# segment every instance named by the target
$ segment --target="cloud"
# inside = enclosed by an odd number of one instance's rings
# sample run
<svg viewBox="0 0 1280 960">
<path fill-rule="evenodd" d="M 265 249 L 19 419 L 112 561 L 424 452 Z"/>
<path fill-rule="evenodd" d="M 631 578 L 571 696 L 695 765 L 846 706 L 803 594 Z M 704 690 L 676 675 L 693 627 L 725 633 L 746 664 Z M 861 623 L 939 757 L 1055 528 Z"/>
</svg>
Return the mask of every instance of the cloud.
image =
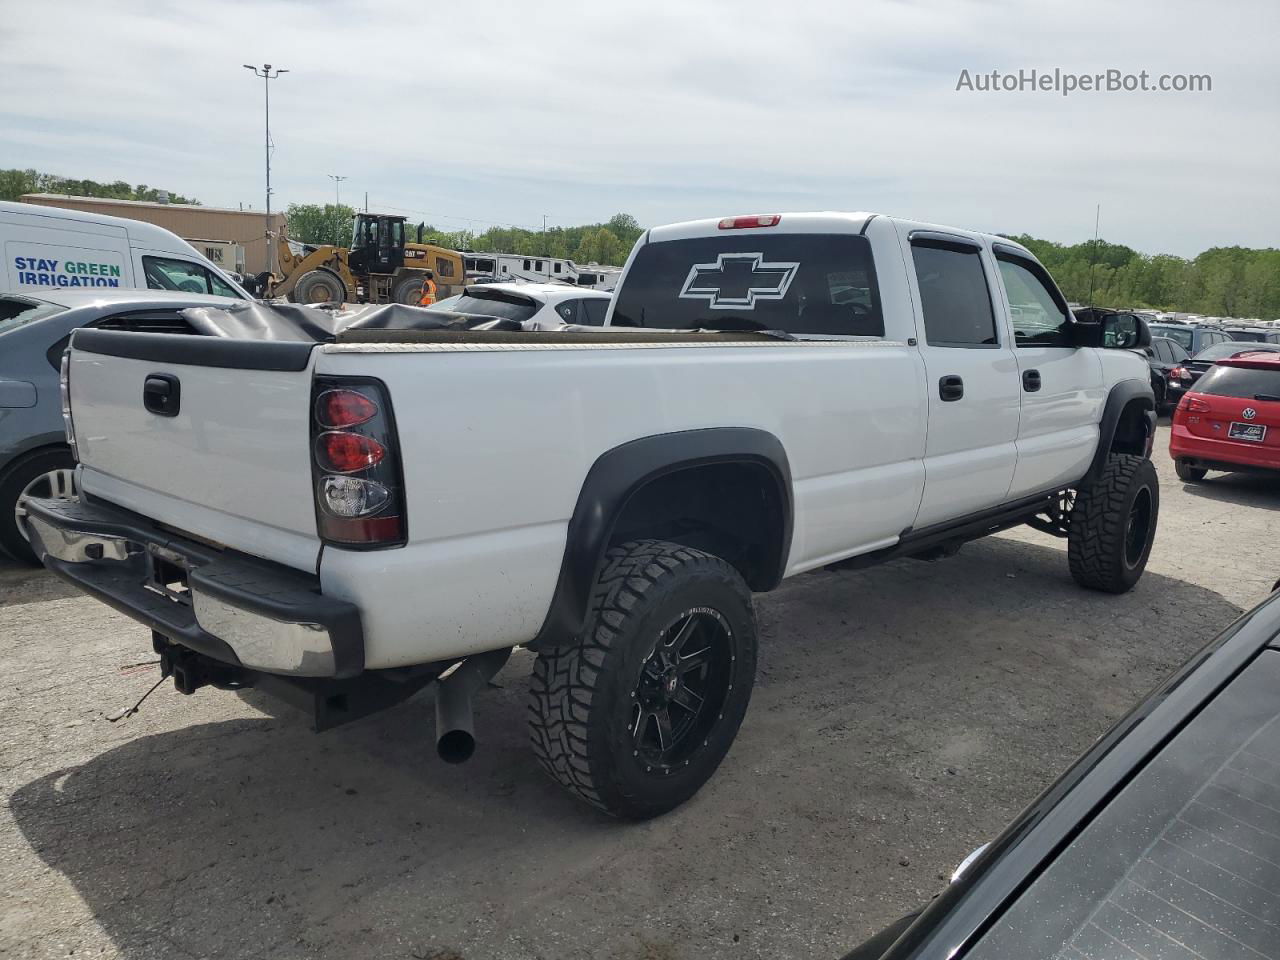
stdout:
<svg viewBox="0 0 1280 960">
<path fill-rule="evenodd" d="M 0 52 L 9 93 L 0 109 L 7 142 L 4 163 L 76 176 L 158 184 L 220 205 L 262 204 L 262 84 L 240 65 L 268 61 L 291 71 L 271 86 L 275 205 L 331 199 L 330 173 L 345 174 L 344 196 L 447 225 L 584 221 L 627 210 L 645 222 L 778 209 L 870 209 L 933 221 L 1076 240 L 1089 234 L 1098 201 L 1106 237 L 1146 250 L 1191 254 L 1214 244 L 1271 245 L 1280 208 L 1275 185 L 1277 75 L 1269 46 L 1280 17 L 1272 0 L 1205 6 L 1180 0 L 1122 4 L 877 0 L 866 3 L 795 1 L 558 3 L 500 0 L 465 6 L 227 0 L 215 4 L 47 1 L 39 5 L 7 3 Z M 957 93 L 959 72 L 1033 68 L 1088 73 L 1108 70 L 1212 74 L 1210 93 Z M 51 24 L 56 24 L 59 57 L 48 57 Z"/>
</svg>

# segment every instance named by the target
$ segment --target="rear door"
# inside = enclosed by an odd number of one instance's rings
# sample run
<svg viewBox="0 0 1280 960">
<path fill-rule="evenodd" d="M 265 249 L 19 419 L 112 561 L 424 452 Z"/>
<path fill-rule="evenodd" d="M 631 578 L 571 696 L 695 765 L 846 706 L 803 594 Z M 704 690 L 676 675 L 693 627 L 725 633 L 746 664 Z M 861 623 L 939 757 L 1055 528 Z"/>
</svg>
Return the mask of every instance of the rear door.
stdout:
<svg viewBox="0 0 1280 960">
<path fill-rule="evenodd" d="M 996 506 L 1007 498 L 1015 467 L 1019 408 L 1017 364 L 1001 325 L 996 320 L 994 279 L 981 240 L 972 236 L 937 232 L 900 223 L 898 229 L 912 268 L 908 272 L 918 316 L 919 348 L 925 363 L 929 410 L 925 458 L 925 489 L 915 526 L 921 528 Z"/>
<path fill-rule="evenodd" d="M 311 343 L 243 341 L 195 336 L 80 330 L 73 336 L 69 380 L 83 491 L 181 531 L 303 570 L 315 570 L 319 550 L 310 464 Z M 156 377 L 167 382 L 172 405 L 158 411 L 144 400 L 144 387 Z"/>
<path fill-rule="evenodd" d="M 1097 445 L 1104 394 L 1101 361 L 1093 350 L 1072 346 L 1074 320 L 1067 304 L 1044 268 L 1015 249 L 997 244 L 994 252 L 1000 276 L 1001 295 L 1008 310 L 1017 365 L 1020 400 L 1017 465 L 1009 495 L 1013 498 L 1027 496 L 1075 483 L 1086 473 Z"/>
</svg>

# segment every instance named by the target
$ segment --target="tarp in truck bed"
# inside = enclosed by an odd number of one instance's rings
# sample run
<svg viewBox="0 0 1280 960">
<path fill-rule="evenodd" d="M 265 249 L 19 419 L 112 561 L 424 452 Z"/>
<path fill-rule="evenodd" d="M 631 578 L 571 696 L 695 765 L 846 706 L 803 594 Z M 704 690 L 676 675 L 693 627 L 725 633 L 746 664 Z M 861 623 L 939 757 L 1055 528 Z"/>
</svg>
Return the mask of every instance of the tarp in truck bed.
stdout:
<svg viewBox="0 0 1280 960">
<path fill-rule="evenodd" d="M 233 306 L 221 307 L 193 307 L 184 309 L 181 314 L 198 334 L 234 339 L 321 342 L 331 341 L 342 331 L 349 328 L 459 330 L 485 322 L 488 318 L 476 318 L 400 304 L 372 305 L 336 311 L 319 307 L 252 301 L 247 301 Z"/>
<path fill-rule="evenodd" d="M 198 334 L 229 339 L 297 342 L 382 343 L 544 343 L 549 334 L 561 343 L 721 343 L 792 339 L 789 335 L 773 331 L 666 330 L 658 328 L 606 328 L 576 325 L 546 327 L 533 323 L 432 310 L 400 304 L 374 305 L 339 311 L 283 303 L 248 302 L 226 307 L 192 307 L 181 312 Z"/>
</svg>

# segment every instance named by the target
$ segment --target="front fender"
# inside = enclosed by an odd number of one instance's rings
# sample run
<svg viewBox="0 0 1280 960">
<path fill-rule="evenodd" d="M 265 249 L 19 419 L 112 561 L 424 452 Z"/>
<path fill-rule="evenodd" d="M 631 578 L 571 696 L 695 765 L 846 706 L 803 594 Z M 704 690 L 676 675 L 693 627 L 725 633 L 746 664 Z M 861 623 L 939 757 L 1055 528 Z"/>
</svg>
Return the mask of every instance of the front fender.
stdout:
<svg viewBox="0 0 1280 960">
<path fill-rule="evenodd" d="M 1149 380 L 1129 379 L 1118 382 L 1109 392 L 1100 423 L 1099 440 L 1089 470 L 1078 486 L 1085 487 L 1095 482 L 1101 474 L 1107 458 L 1115 447 L 1117 431 L 1123 422 L 1126 410 L 1136 407 L 1141 414 L 1141 420 L 1145 434 L 1142 452 L 1149 457 L 1155 435 L 1157 420 L 1154 391 Z"/>
</svg>

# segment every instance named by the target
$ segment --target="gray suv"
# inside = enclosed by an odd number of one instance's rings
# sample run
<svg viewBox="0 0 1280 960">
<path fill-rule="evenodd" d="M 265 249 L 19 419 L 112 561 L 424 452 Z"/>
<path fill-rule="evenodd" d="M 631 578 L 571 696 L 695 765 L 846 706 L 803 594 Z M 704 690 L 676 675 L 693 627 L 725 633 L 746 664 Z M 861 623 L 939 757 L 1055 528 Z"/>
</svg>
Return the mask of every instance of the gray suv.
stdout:
<svg viewBox="0 0 1280 960">
<path fill-rule="evenodd" d="M 16 559 L 36 563 L 22 521 L 27 496 L 68 498 L 74 495 L 74 460 L 64 438 L 59 391 L 59 363 L 73 331 L 81 326 L 131 331 L 194 334 L 198 332 L 181 316 L 183 308 L 241 306 L 245 301 L 216 296 L 153 290 L 57 290 L 42 298 L 17 294 L 0 295 L 0 548 Z"/>
</svg>

